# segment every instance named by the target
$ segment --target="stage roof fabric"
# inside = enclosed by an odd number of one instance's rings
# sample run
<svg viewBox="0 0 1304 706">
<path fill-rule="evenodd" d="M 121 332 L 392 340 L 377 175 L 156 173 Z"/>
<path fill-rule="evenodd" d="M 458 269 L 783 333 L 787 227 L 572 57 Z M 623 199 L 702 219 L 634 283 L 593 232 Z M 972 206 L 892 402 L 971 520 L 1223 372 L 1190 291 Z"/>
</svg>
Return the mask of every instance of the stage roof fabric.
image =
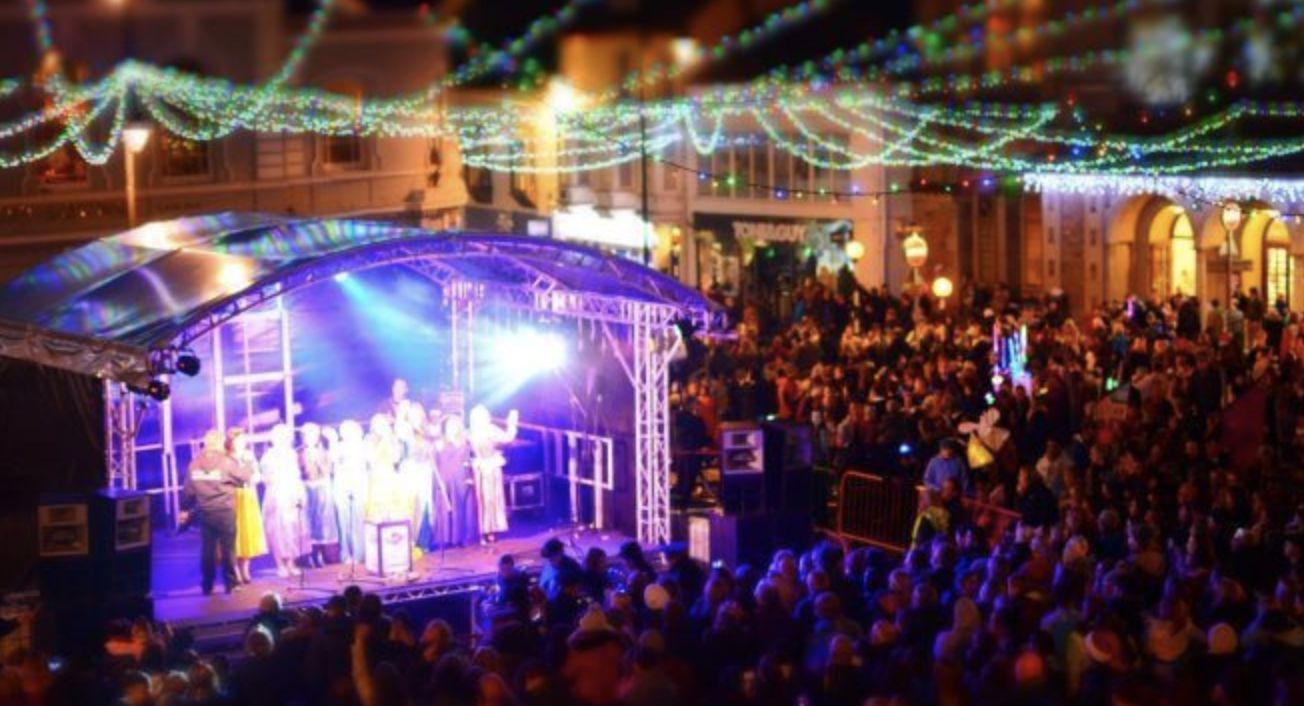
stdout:
<svg viewBox="0 0 1304 706">
<path fill-rule="evenodd" d="M 164 350 L 214 313 L 252 293 L 283 282 L 289 290 L 335 274 L 391 264 L 419 263 L 438 280 L 481 284 L 500 289 L 590 295 L 604 301 L 659 305 L 674 308 L 691 320 L 710 321 L 719 310 L 701 294 L 671 278 L 615 256 L 583 246 L 525 236 L 433 232 L 385 223 L 330 219 L 301 219 L 259 214 L 225 213 L 154 223 L 65 252 L 15 278 L 0 288 L 0 355 L 141 385 L 158 371 L 151 369 L 150 353 Z"/>
</svg>

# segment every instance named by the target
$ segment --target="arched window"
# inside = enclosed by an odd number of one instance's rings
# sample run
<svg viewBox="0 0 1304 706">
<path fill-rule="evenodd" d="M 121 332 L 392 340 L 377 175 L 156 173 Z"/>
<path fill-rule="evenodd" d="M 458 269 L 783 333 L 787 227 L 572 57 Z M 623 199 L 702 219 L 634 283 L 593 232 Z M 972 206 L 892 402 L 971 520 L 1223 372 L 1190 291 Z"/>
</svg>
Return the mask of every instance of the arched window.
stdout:
<svg viewBox="0 0 1304 706">
<path fill-rule="evenodd" d="M 1273 220 L 1265 233 L 1264 254 L 1265 260 L 1263 288 L 1267 303 L 1273 303 L 1279 295 L 1289 301 L 1294 275 L 1294 261 L 1290 252 L 1290 236 L 1286 225 L 1280 220 Z"/>
</svg>

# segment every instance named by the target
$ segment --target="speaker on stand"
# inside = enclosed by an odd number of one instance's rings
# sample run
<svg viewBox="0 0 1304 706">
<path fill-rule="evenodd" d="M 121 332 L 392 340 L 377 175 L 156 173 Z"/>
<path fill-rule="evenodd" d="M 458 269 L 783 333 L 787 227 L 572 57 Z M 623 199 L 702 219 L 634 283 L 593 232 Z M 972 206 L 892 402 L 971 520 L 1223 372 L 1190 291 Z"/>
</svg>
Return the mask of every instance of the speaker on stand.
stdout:
<svg viewBox="0 0 1304 706">
<path fill-rule="evenodd" d="M 738 515 L 761 511 L 766 508 L 765 455 L 764 432 L 760 425 L 747 423 L 725 423 L 720 426 L 720 505 L 726 515 Z"/>
</svg>

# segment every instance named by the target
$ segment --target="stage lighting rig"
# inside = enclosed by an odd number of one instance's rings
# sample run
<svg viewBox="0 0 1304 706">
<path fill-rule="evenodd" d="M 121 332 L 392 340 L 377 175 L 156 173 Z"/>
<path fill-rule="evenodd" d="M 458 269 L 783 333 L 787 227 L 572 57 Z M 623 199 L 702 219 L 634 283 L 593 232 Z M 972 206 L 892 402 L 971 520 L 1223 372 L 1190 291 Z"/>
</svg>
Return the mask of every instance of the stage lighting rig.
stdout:
<svg viewBox="0 0 1304 706">
<path fill-rule="evenodd" d="M 147 396 L 159 402 L 167 400 L 170 396 L 170 386 L 166 383 L 157 379 L 152 379 L 146 386 L 128 385 L 127 390 L 138 395 Z"/>
<path fill-rule="evenodd" d="M 201 360 L 193 351 L 185 350 L 177 353 L 175 360 L 175 369 L 188 377 L 194 377 L 201 371 Z"/>
</svg>

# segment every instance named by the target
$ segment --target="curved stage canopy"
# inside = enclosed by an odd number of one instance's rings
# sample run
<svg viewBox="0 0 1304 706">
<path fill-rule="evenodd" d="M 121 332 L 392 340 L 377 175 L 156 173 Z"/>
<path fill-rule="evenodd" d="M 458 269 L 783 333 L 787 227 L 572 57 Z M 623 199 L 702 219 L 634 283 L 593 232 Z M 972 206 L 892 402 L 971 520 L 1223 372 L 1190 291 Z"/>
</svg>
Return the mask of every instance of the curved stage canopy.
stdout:
<svg viewBox="0 0 1304 706">
<path fill-rule="evenodd" d="M 395 264 L 409 265 L 443 284 L 475 288 L 475 296 L 505 298 L 545 313 L 629 323 L 632 309 L 654 310 L 655 325 L 684 321 L 705 332 L 719 329 L 720 311 L 701 294 L 664 275 L 601 251 L 551 240 L 502 235 L 433 232 L 382 223 L 331 219 L 300 219 L 258 214 L 225 213 L 154 223 L 68 251 L 10 281 L 0 289 L 0 354 L 134 385 L 144 385 L 167 368 L 167 352 L 184 347 L 222 321 L 264 301 L 336 274 Z"/>
</svg>

